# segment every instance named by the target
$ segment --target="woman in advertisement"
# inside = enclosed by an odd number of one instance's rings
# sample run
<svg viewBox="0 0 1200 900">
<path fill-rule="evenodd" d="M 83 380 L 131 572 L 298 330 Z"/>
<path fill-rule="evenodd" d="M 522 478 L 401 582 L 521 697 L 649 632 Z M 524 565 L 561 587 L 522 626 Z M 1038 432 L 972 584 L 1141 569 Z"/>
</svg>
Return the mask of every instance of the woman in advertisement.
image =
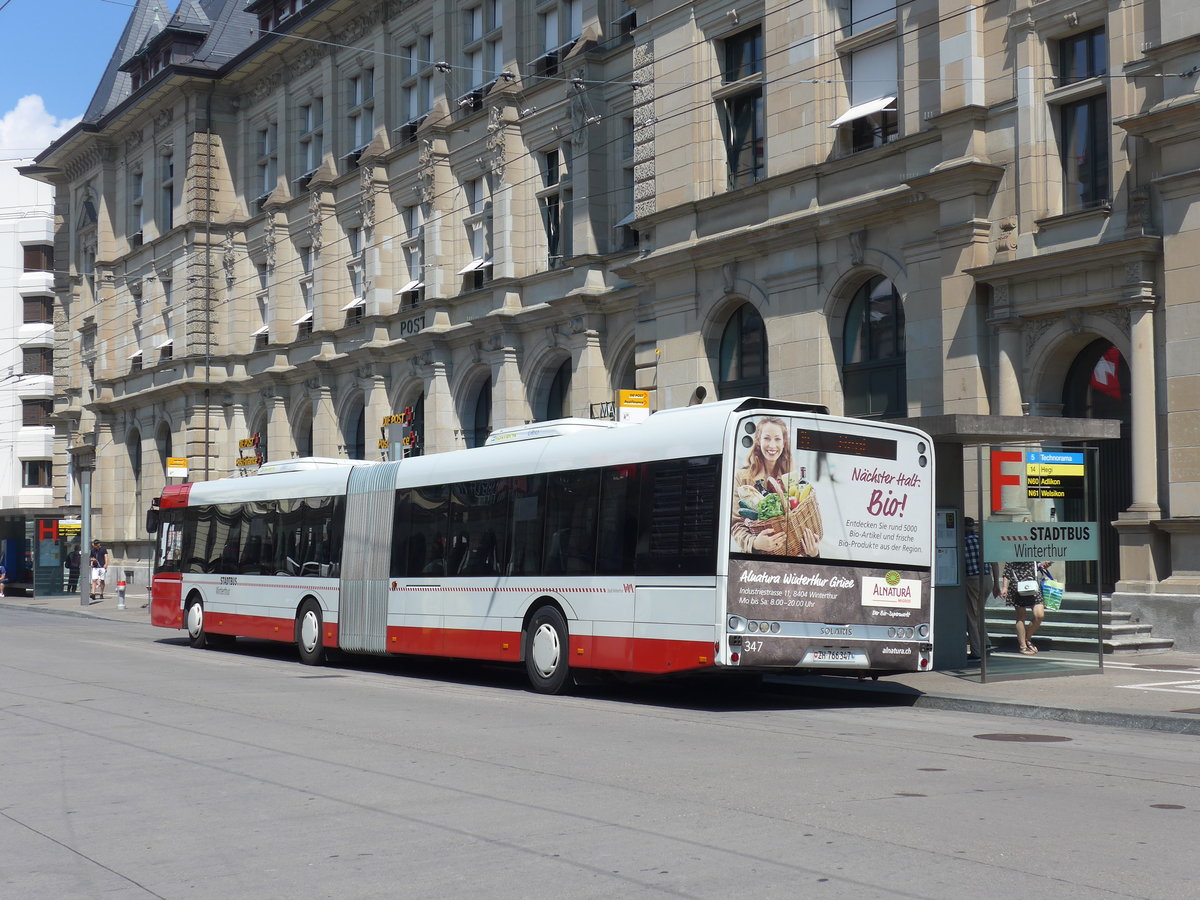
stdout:
<svg viewBox="0 0 1200 900">
<path fill-rule="evenodd" d="M 744 423 L 747 433 L 742 435 L 742 444 L 747 450 L 744 464 L 738 469 L 735 479 L 734 513 L 731 528 L 732 550 L 754 554 L 818 556 L 820 535 L 811 528 L 789 521 L 789 515 L 799 509 L 802 502 L 816 504 L 811 495 L 812 487 L 793 473 L 793 458 L 788 436 L 788 424 L 780 417 L 769 416 Z M 789 524 L 792 530 L 789 549 Z"/>
</svg>

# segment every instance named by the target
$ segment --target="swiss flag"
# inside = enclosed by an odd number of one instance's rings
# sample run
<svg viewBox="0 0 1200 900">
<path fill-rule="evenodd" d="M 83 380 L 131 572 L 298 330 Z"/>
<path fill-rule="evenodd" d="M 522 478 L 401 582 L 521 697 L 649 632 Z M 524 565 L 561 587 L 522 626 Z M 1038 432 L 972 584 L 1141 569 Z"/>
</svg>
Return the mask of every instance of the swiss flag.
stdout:
<svg viewBox="0 0 1200 900">
<path fill-rule="evenodd" d="M 1110 346 L 1108 350 L 1102 355 L 1095 365 L 1090 381 L 1091 388 L 1105 395 L 1119 400 L 1122 393 L 1118 375 L 1118 367 L 1121 356 L 1118 349 L 1114 346 Z"/>
</svg>

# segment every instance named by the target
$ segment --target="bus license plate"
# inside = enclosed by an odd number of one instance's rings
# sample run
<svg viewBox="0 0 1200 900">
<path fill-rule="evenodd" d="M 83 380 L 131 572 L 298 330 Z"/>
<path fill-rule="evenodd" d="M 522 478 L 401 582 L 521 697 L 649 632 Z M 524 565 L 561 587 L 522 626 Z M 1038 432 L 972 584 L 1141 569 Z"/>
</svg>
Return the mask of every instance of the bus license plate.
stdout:
<svg viewBox="0 0 1200 900">
<path fill-rule="evenodd" d="M 869 663 L 866 653 L 860 650 L 836 649 L 815 649 L 807 651 L 800 665 L 855 666 L 865 666 Z"/>
</svg>

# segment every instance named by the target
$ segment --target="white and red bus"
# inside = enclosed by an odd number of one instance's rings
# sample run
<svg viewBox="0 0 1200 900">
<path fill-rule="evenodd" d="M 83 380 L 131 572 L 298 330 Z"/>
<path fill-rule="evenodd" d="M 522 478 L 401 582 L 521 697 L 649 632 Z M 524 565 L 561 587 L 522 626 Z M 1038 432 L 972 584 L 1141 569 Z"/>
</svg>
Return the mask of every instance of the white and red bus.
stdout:
<svg viewBox="0 0 1200 900">
<path fill-rule="evenodd" d="M 303 459 L 265 465 L 255 476 L 167 486 L 148 520 L 157 545 L 151 604 L 152 624 L 186 631 L 192 646 L 216 645 L 239 636 L 295 643 L 303 663 L 320 664 L 329 649 L 368 654 L 414 654 L 522 663 L 535 690 L 556 694 L 572 683 L 571 669 L 660 674 L 712 669 L 747 671 L 821 671 L 873 675 L 926 670 L 932 665 L 933 457 L 930 437 L 909 427 L 829 416 L 823 407 L 747 398 L 659 412 L 637 424 L 568 419 L 497 431 L 484 447 L 390 462 Z"/>
</svg>

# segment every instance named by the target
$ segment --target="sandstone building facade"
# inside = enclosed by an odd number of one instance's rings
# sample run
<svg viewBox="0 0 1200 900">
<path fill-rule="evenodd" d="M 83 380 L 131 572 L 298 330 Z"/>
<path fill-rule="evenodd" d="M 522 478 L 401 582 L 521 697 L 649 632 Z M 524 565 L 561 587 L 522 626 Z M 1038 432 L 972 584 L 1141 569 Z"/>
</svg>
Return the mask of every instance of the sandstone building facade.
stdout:
<svg viewBox="0 0 1200 900">
<path fill-rule="evenodd" d="M 1184 646 L 1200 647 L 1200 322 L 1193 269 L 1200 257 L 1196 204 L 1200 139 L 1200 11 L 1191 0 L 786 0 L 739 3 L 608 0 L 185 0 L 173 14 L 160 0 L 139 0 L 87 117 L 25 171 L 57 187 L 56 454 L 59 497 L 94 461 L 97 532 L 126 560 L 145 556 L 141 518 L 166 480 L 165 459 L 186 456 L 192 478 L 231 476 L 260 456 L 375 456 L 383 417 L 413 409 L 421 453 L 479 445 L 492 427 L 590 412 L 620 388 L 650 389 L 657 409 L 752 393 L 827 404 L 836 412 L 889 418 L 971 416 L 1121 420 L 1121 438 L 1105 444 L 1103 507 L 1113 559 L 1098 580 Z"/>
</svg>

